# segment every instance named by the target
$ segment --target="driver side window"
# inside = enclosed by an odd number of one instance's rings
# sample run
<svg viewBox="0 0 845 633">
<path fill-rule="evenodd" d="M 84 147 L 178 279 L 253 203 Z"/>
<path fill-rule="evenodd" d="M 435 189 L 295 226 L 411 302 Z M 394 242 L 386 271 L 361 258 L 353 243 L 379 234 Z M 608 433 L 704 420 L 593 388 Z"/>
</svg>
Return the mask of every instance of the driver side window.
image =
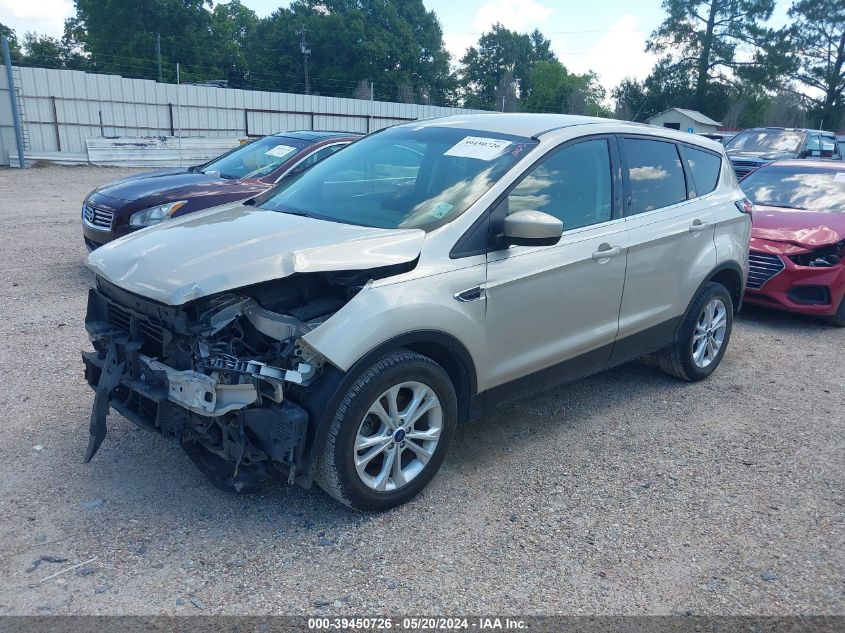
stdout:
<svg viewBox="0 0 845 633">
<path fill-rule="evenodd" d="M 567 146 L 546 157 L 527 174 L 508 196 L 508 213 L 525 210 L 534 210 L 544 212 L 561 220 L 565 231 L 607 221 L 612 218 L 612 186 L 610 152 L 607 139 L 593 139 Z"/>
</svg>

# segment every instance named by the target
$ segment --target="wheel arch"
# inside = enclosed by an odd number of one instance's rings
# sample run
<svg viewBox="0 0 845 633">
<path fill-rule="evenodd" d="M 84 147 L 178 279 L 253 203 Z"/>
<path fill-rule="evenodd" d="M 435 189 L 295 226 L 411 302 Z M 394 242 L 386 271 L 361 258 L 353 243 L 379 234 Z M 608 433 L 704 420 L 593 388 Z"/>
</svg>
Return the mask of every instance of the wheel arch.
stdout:
<svg viewBox="0 0 845 633">
<path fill-rule="evenodd" d="M 735 262 L 724 262 L 715 268 L 708 276 L 705 282 L 712 282 L 719 283 L 727 288 L 731 296 L 734 306 L 734 313 L 738 312 L 741 308 L 744 289 L 744 276 L 741 266 Z"/>
<path fill-rule="evenodd" d="M 296 482 L 308 488 L 312 483 L 316 458 L 324 449 L 327 431 L 331 423 L 332 414 L 343 396 L 361 372 L 389 353 L 402 349 L 407 349 L 428 357 L 441 366 L 451 379 L 456 391 L 458 402 L 458 421 L 462 422 L 470 418 L 470 404 L 477 389 L 477 378 L 475 365 L 466 347 L 452 335 L 432 330 L 419 330 L 396 336 L 378 345 L 360 358 L 345 372 L 327 364 L 323 377 L 312 387 L 296 389 L 294 399 L 304 407 L 309 415 L 309 430 L 303 464 L 297 469 Z"/>
<path fill-rule="evenodd" d="M 355 362 L 349 373 L 355 375 L 389 352 L 404 348 L 428 357 L 440 365 L 450 377 L 457 393 L 459 421 L 467 419 L 470 399 L 477 392 L 477 376 L 474 362 L 467 348 L 456 338 L 449 334 L 434 330 L 418 330 L 393 337 L 382 343 Z"/>
</svg>

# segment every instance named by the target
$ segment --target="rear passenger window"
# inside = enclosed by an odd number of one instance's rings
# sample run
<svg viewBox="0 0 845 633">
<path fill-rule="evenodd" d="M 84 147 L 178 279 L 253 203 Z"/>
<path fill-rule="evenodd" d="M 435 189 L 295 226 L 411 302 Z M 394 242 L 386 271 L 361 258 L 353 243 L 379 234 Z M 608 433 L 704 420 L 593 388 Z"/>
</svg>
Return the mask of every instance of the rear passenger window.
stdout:
<svg viewBox="0 0 845 633">
<path fill-rule="evenodd" d="M 701 196 L 711 192 L 715 189 L 718 183 L 721 169 L 721 158 L 718 156 L 709 152 L 695 149 L 685 146 L 683 150 L 694 182 L 693 193 L 694 196 Z"/>
<path fill-rule="evenodd" d="M 677 148 L 674 143 L 654 140 L 628 138 L 624 140 L 625 153 L 627 158 L 629 180 L 631 192 L 629 215 L 634 215 L 672 205 L 686 200 L 686 180 Z"/>
</svg>

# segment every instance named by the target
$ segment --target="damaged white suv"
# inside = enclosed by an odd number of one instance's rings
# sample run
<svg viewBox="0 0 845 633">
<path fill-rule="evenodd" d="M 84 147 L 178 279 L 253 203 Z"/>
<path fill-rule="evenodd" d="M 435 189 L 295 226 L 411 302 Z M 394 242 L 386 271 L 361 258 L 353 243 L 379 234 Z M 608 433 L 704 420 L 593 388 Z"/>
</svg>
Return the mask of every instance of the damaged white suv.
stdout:
<svg viewBox="0 0 845 633">
<path fill-rule="evenodd" d="M 408 501 L 432 479 L 445 457 L 457 424 L 516 398 L 655 352 L 664 370 L 687 381 L 706 378 L 723 358 L 746 281 L 750 211 L 720 144 L 684 133 L 615 121 L 560 115 L 488 114 L 415 122 L 372 134 L 258 198 L 171 220 L 103 246 L 88 258 L 98 281 L 90 293 L 86 326 L 95 350 L 83 353 L 87 381 L 95 389 L 87 461 L 106 436 L 106 417 L 111 407 L 135 423 L 179 442 L 198 467 L 218 486 L 234 491 L 251 491 L 280 475 L 307 487 L 314 481 L 340 502 L 359 509 L 382 510 Z"/>
</svg>

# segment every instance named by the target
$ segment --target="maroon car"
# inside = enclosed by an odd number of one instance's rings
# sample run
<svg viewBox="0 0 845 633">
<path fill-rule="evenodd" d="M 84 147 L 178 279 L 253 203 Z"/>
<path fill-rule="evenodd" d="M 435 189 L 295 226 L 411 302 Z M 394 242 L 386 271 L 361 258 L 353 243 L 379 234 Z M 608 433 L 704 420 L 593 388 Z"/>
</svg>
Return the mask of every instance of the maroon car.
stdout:
<svg viewBox="0 0 845 633">
<path fill-rule="evenodd" d="M 750 267 L 745 302 L 793 312 L 827 317 L 834 325 L 845 328 L 845 162 L 829 162 L 797 160 L 772 163 L 755 170 L 739 183 L 755 206 L 749 259 Z"/>
<path fill-rule="evenodd" d="M 89 194 L 82 205 L 82 226 L 85 242 L 90 250 L 131 232 L 171 218 L 223 204 L 249 198 L 265 191 L 284 178 L 295 175 L 360 137 L 356 134 L 345 132 L 295 131 L 268 136 L 236 148 L 202 165 L 185 168 L 167 169 L 141 174 L 102 185 Z"/>
</svg>

